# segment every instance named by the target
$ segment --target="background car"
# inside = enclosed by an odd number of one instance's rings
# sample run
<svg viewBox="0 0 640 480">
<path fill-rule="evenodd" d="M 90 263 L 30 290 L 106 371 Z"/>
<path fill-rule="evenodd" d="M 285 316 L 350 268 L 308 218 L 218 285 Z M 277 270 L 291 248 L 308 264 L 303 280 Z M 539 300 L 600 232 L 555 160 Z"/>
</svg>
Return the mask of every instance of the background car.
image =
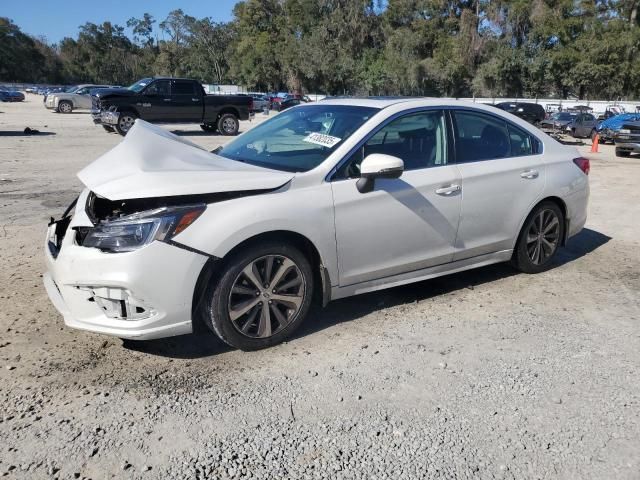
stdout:
<svg viewBox="0 0 640 480">
<path fill-rule="evenodd" d="M 92 90 L 104 88 L 112 88 L 112 86 L 106 85 L 84 84 L 71 88 L 65 92 L 61 92 L 49 94 L 45 97 L 45 108 L 54 110 L 59 113 L 70 113 L 74 110 L 79 109 L 91 109 L 92 105 L 91 94 Z"/>
<path fill-rule="evenodd" d="M 566 127 L 566 131 L 571 134 L 575 138 L 585 138 L 589 137 L 593 139 L 596 135 L 598 122 L 595 116 L 589 113 L 578 113 Z"/>
<path fill-rule="evenodd" d="M 537 125 L 546 118 L 546 113 L 544 108 L 541 104 L 522 102 L 502 102 L 495 105 L 496 107 L 515 115 L 532 124 Z"/>
<path fill-rule="evenodd" d="M 294 106 L 301 105 L 299 104 L 304 103 L 299 99 L 291 97 L 292 98 L 285 99 L 275 104 L 275 108 L 277 111 L 281 111 L 285 110 Z"/>
<path fill-rule="evenodd" d="M 539 124 L 539 129 L 566 132 L 566 127 L 572 123 L 577 114 L 565 111 L 563 112 L 557 112 L 553 114 L 547 119 L 542 120 Z"/>
<path fill-rule="evenodd" d="M 270 109 L 270 105 L 271 103 L 269 97 L 263 94 L 257 93 L 249 93 L 248 95 L 253 98 L 253 111 L 263 111 L 265 108 Z"/>
<path fill-rule="evenodd" d="M 623 123 L 621 128 L 616 132 L 614 133 L 613 138 L 615 145 L 615 154 L 619 157 L 628 157 L 633 153 L 640 154 L 640 121 L 628 121 Z"/>
<path fill-rule="evenodd" d="M 600 143 L 613 142 L 615 133 L 620 130 L 625 122 L 640 121 L 640 112 L 638 113 L 625 113 L 617 115 L 601 122 L 596 128 L 599 135 Z"/>
<path fill-rule="evenodd" d="M 19 102 L 24 100 L 25 98 L 24 94 L 21 92 L 13 90 L 0 90 L 0 101 L 5 102 Z"/>
</svg>

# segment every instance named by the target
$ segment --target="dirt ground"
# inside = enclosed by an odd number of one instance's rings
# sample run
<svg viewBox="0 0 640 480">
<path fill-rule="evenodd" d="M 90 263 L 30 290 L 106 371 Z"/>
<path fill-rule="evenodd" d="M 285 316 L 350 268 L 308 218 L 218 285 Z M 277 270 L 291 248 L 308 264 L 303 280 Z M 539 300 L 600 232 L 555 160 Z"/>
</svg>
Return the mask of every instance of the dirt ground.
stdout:
<svg viewBox="0 0 640 480">
<path fill-rule="evenodd" d="M 247 353 L 231 350 L 210 335 L 191 335 L 149 342 L 131 342 L 67 329 L 47 297 L 42 285 L 44 232 L 49 216 L 58 216 L 82 188 L 74 174 L 122 139 L 93 125 L 88 113 L 56 114 L 44 109 L 41 96 L 28 95 L 26 103 L 0 104 L 0 476 L 25 479 L 52 478 L 485 478 L 640 479 L 640 157 L 616 158 L 608 144 L 592 155 L 590 215 L 586 228 L 563 249 L 553 269 L 537 276 L 518 274 L 504 264 L 339 301 L 314 314 L 293 340 L 265 351 Z M 166 127 L 211 150 L 229 138 L 202 133 L 197 125 Z M 40 135 L 24 136 L 26 126 L 40 130 Z M 587 154 L 590 141 L 578 149 Z M 241 131 L 253 125 L 243 121 Z"/>
</svg>

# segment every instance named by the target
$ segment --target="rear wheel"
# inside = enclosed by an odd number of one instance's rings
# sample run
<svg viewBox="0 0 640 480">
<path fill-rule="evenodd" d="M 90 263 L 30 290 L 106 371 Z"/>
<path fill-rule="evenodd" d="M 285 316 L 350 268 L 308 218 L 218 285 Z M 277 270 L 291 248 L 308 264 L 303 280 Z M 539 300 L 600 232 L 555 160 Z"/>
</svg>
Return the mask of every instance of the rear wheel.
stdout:
<svg viewBox="0 0 640 480">
<path fill-rule="evenodd" d="M 203 131 L 211 133 L 213 133 L 217 131 L 217 125 L 209 123 L 205 123 L 207 124 L 201 124 L 200 127 Z"/>
<path fill-rule="evenodd" d="M 73 106 L 71 102 L 69 101 L 64 100 L 59 102 L 57 109 L 59 113 L 71 113 L 73 110 Z"/>
<path fill-rule="evenodd" d="M 300 326 L 310 309 L 314 286 L 313 274 L 310 263 L 304 254 L 294 246 L 273 241 L 268 241 L 251 246 L 231 256 L 218 280 L 208 288 L 206 292 L 209 307 L 204 321 L 225 343 L 242 350 L 255 350 L 278 344 L 287 338 Z"/>
<path fill-rule="evenodd" d="M 520 233 L 512 259 L 512 264 L 519 270 L 526 273 L 539 273 L 549 268 L 552 260 L 559 248 L 564 235 L 565 222 L 563 213 L 556 203 L 544 201 L 535 208 L 527 218 Z"/>
<path fill-rule="evenodd" d="M 615 151 L 616 156 L 619 157 L 629 157 L 631 153 L 632 152 L 622 150 L 618 148 L 616 148 Z"/>
<path fill-rule="evenodd" d="M 239 122 L 237 118 L 234 114 L 228 113 L 224 113 L 218 120 L 217 124 L 218 130 L 221 134 L 234 136 L 238 134 L 239 128 Z"/>
<path fill-rule="evenodd" d="M 125 111 L 119 114 L 118 123 L 114 126 L 120 135 L 125 136 L 127 133 L 133 126 L 138 116 L 132 112 Z"/>
</svg>

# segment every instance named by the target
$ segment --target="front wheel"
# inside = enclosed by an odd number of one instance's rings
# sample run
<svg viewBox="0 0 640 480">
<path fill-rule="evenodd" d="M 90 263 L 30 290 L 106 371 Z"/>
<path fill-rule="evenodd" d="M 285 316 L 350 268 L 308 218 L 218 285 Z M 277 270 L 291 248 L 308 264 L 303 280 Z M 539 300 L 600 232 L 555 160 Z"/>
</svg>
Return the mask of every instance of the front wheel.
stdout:
<svg viewBox="0 0 640 480">
<path fill-rule="evenodd" d="M 137 117 L 134 113 L 130 112 L 123 112 L 119 115 L 118 122 L 115 126 L 116 130 L 120 135 L 125 136 L 128 132 L 133 126 Z"/>
<path fill-rule="evenodd" d="M 218 120 L 217 124 L 218 130 L 221 134 L 226 135 L 234 136 L 238 134 L 239 128 L 239 122 L 236 116 L 230 113 L 226 113 L 221 116 Z"/>
<path fill-rule="evenodd" d="M 526 273 L 539 273 L 549 268 L 552 260 L 559 248 L 563 238 L 565 225 L 564 216 L 560 208 L 554 202 L 546 201 L 538 205 L 528 216 L 520 233 L 512 259 L 512 264 L 519 270 Z"/>
<path fill-rule="evenodd" d="M 205 317 L 205 323 L 227 344 L 245 351 L 261 349 L 280 343 L 291 335 L 301 325 L 308 313 L 313 295 L 314 279 L 310 263 L 305 255 L 294 246 L 276 242 L 261 242 L 240 251 L 229 258 L 218 280 L 207 289 L 208 307 Z"/>
<path fill-rule="evenodd" d="M 71 102 L 67 101 L 60 101 L 58 105 L 57 109 L 59 113 L 66 113 L 64 114 L 71 113 L 73 110 L 73 106 Z"/>
</svg>

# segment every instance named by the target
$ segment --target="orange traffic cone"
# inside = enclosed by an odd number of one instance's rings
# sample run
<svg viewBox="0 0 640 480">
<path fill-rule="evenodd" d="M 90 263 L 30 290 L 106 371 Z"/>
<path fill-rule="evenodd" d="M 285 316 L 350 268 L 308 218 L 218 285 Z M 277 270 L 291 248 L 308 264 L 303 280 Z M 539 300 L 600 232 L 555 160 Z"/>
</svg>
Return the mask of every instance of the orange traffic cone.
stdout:
<svg viewBox="0 0 640 480">
<path fill-rule="evenodd" d="M 600 153 L 598 152 L 599 140 L 599 136 L 597 132 L 596 134 L 592 141 L 591 152 L 592 153 Z"/>
</svg>

